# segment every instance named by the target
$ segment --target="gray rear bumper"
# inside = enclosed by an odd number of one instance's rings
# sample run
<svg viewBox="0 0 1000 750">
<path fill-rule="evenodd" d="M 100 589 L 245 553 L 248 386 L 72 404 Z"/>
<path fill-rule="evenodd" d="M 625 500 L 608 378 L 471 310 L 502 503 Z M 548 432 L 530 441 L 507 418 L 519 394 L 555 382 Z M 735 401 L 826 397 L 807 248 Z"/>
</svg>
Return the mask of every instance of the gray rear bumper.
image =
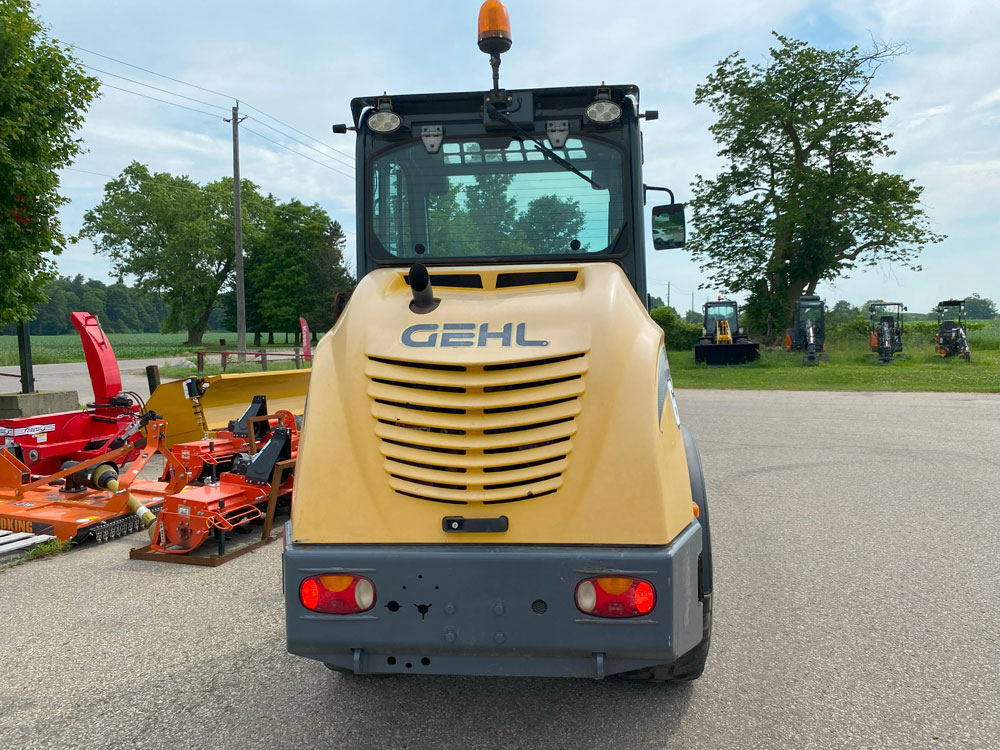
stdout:
<svg viewBox="0 0 1000 750">
<path fill-rule="evenodd" d="M 702 528 L 695 520 L 669 545 L 661 547 L 519 546 L 469 545 L 285 545 L 283 560 L 288 652 L 359 673 L 399 673 L 597 677 L 671 662 L 697 645 L 702 638 L 703 614 L 698 589 L 698 562 L 702 549 Z M 625 574 L 650 580 L 657 593 L 656 605 L 648 616 L 623 619 L 594 618 L 581 613 L 574 604 L 575 583 L 588 576 Z M 376 605 L 365 613 L 344 616 L 320 614 L 304 609 L 298 598 L 298 586 L 309 574 L 351 572 L 371 578 L 376 588 Z"/>
</svg>

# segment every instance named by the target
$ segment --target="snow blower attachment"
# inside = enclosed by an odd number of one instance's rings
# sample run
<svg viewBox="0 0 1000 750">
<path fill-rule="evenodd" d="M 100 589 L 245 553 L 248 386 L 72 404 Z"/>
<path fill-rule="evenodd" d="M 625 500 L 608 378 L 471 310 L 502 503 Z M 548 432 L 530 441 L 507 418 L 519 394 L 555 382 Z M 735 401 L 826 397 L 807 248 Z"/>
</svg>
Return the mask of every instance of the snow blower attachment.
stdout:
<svg viewBox="0 0 1000 750">
<path fill-rule="evenodd" d="M 938 320 L 938 330 L 936 334 L 936 353 L 945 357 L 957 356 L 971 362 L 971 353 L 966 334 L 967 326 L 967 319 L 964 299 L 960 300 L 949 299 L 939 303 L 936 309 Z"/>
<path fill-rule="evenodd" d="M 702 335 L 694 348 L 695 362 L 703 362 L 711 366 L 739 365 L 759 359 L 759 344 L 750 342 L 743 329 L 739 327 L 739 308 L 735 301 L 721 299 L 704 304 L 704 318 Z"/>
<path fill-rule="evenodd" d="M 140 430 L 140 396 L 123 393 L 120 372 L 113 350 L 96 316 L 83 312 L 72 312 L 69 318 L 80 335 L 94 394 L 94 401 L 87 404 L 86 409 L 27 417 L 0 419 L 0 439 L 13 443 L 10 449 L 33 475 L 47 475 L 59 471 L 67 461 L 85 461 L 127 444 L 131 449 L 118 454 L 116 461 L 119 466 L 135 459 L 139 452 Z"/>
<path fill-rule="evenodd" d="M 895 355 L 902 352 L 903 313 L 907 308 L 901 303 L 888 303 L 882 301 L 870 304 L 870 346 L 872 351 L 878 353 L 878 364 L 893 364 L 895 360 Z"/>
<path fill-rule="evenodd" d="M 803 351 L 803 363 L 809 365 L 817 364 L 822 354 L 825 350 L 825 303 L 817 295 L 804 295 L 795 303 L 793 328 L 787 329 L 786 334 L 786 352 Z"/>
</svg>

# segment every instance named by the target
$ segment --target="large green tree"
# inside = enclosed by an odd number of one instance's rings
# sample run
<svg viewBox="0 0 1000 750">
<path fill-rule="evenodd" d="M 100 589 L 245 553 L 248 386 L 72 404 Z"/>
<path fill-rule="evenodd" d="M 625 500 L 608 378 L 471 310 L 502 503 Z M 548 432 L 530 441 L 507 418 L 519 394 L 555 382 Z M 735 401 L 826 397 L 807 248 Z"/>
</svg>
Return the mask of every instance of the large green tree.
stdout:
<svg viewBox="0 0 1000 750">
<path fill-rule="evenodd" d="M 55 264 L 47 255 L 58 255 L 67 244 L 56 213 L 67 200 L 59 194 L 58 170 L 70 164 L 83 148 L 76 134 L 83 122 L 83 117 L 98 89 L 98 80 L 85 74 L 68 50 L 50 39 L 41 23 L 35 18 L 30 0 L 0 0 L 0 325 L 33 317 L 35 307 L 44 299 L 42 289 L 55 274 Z"/>
<path fill-rule="evenodd" d="M 696 177 L 691 204 L 694 232 L 687 246 L 710 277 L 709 285 L 731 293 L 749 292 L 748 314 L 752 325 L 773 339 L 790 323 L 794 302 L 802 293 L 813 293 L 818 282 L 844 276 L 857 266 L 889 261 L 919 270 L 916 260 L 924 246 L 944 238 L 932 231 L 919 201 L 922 189 L 909 179 L 879 169 L 880 161 L 893 153 L 883 124 L 894 95 L 871 92 L 878 67 L 899 53 L 899 48 L 879 45 L 867 52 L 857 48 L 827 51 L 775 34 L 777 42 L 766 65 L 751 65 L 736 52 L 723 60 L 696 91 L 695 104 L 707 104 L 718 118 L 710 130 L 722 147 L 719 154 L 728 164 L 716 178 Z"/>
<path fill-rule="evenodd" d="M 103 202 L 85 214 L 82 235 L 94 238 L 97 251 L 110 257 L 119 279 L 126 275 L 134 276 L 140 289 L 159 293 L 169 306 L 170 313 L 164 325 L 166 330 L 187 330 L 189 345 L 200 344 L 220 292 L 230 281 L 234 268 L 232 178 L 225 178 L 203 187 L 186 177 L 150 172 L 146 166 L 132 162 L 118 178 L 106 184 Z M 252 247 L 263 231 L 266 218 L 273 205 L 273 199 L 261 197 L 254 183 L 243 180 L 241 185 L 244 244 Z"/>
<path fill-rule="evenodd" d="M 965 298 L 966 304 L 966 311 L 969 319 L 982 320 L 997 318 L 998 310 L 996 303 L 991 298 L 982 297 L 977 293 Z"/>
<path fill-rule="evenodd" d="M 295 199 L 277 206 L 268 215 L 267 224 L 256 247 L 248 256 L 247 269 L 248 297 L 252 295 L 260 326 L 267 331 L 299 332 L 298 319 L 302 315 L 316 331 L 331 327 L 333 320 L 332 305 L 336 292 L 352 290 L 353 282 L 343 265 L 344 234 L 338 222 L 331 222 L 327 213 L 317 205 L 307 205 Z"/>
</svg>

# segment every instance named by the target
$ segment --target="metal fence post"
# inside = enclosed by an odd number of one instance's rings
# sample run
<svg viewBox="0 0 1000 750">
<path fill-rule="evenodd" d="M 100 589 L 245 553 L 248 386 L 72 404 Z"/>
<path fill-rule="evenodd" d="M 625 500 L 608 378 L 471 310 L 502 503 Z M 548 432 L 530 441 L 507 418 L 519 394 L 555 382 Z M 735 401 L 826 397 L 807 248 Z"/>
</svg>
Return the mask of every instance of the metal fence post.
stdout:
<svg viewBox="0 0 1000 750">
<path fill-rule="evenodd" d="M 267 349 L 260 349 L 260 359 L 262 371 L 267 372 Z"/>
<path fill-rule="evenodd" d="M 161 382 L 158 366 L 156 365 L 150 365 L 145 368 L 146 372 L 150 395 L 152 395 Z"/>
<path fill-rule="evenodd" d="M 294 350 L 295 369 L 301 369 L 301 351 L 297 346 Z"/>
<path fill-rule="evenodd" d="M 30 331 L 26 322 L 22 321 L 17 324 L 17 330 L 19 357 L 22 389 L 21 392 L 25 394 L 35 393 L 32 357 L 31 354 Z"/>
</svg>

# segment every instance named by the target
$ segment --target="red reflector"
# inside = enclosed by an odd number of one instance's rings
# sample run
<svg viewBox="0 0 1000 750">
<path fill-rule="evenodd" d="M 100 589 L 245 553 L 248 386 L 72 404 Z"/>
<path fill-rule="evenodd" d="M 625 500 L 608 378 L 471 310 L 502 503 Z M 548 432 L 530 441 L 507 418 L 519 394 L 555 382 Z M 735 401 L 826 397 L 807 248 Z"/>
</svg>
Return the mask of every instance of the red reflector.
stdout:
<svg viewBox="0 0 1000 750">
<path fill-rule="evenodd" d="M 316 610 L 320 596 L 318 583 L 312 578 L 303 581 L 300 587 L 300 598 L 303 604 L 307 609 Z"/>
<path fill-rule="evenodd" d="M 305 609 L 328 614 L 351 614 L 366 611 L 373 607 L 376 599 L 374 585 L 370 579 L 360 576 L 328 574 L 311 576 L 303 580 L 300 586 L 300 600 Z"/>
<path fill-rule="evenodd" d="M 646 615 L 654 609 L 656 600 L 655 590 L 651 583 L 644 580 L 618 576 L 612 577 L 586 578 L 577 584 L 575 595 L 576 606 L 584 613 L 600 617 L 617 618 L 625 618 Z"/>
<path fill-rule="evenodd" d="M 634 600 L 637 611 L 641 614 L 647 614 L 652 610 L 655 603 L 655 593 L 652 585 L 645 581 L 641 581 L 636 584 L 634 591 Z"/>
</svg>

